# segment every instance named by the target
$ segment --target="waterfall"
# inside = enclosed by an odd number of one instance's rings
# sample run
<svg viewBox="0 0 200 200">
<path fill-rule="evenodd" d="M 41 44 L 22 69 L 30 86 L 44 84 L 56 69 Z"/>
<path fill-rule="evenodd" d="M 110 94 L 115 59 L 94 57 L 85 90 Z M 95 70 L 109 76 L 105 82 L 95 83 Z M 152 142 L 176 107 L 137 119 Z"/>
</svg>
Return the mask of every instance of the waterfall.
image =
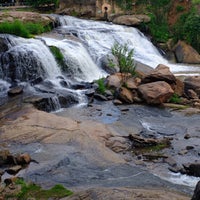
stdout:
<svg viewBox="0 0 200 200">
<path fill-rule="evenodd" d="M 26 39 L 9 35 L 1 35 L 0 37 L 10 41 L 9 49 L 1 56 L 1 63 L 0 63 L 4 72 L 4 76 L 7 78 L 11 78 L 9 73 L 14 73 L 14 78 L 19 80 L 20 81 L 29 81 L 36 78 L 40 76 L 44 78 L 53 79 L 57 78 L 56 77 L 61 75 L 60 69 L 58 67 L 54 57 L 51 53 L 48 47 L 42 41 L 34 39 Z M 11 68 L 13 68 L 13 71 L 11 71 Z"/>
<path fill-rule="evenodd" d="M 6 34 L 0 34 L 0 42 L 7 43 L 2 45 L 3 49 L 0 49 L 0 96 L 5 95 L 9 87 L 8 85 L 12 83 L 34 85 L 26 88 L 30 89 L 32 86 L 33 91 L 41 93 L 44 92 L 49 93 L 49 91 L 57 96 L 67 96 L 66 93 L 73 93 L 76 98 L 74 102 L 83 98 L 79 96 L 83 95 L 83 92 L 73 90 L 73 89 L 69 87 L 78 81 L 85 82 L 90 82 L 108 75 L 101 68 L 102 63 L 102 58 L 111 53 L 111 49 L 115 42 L 117 42 L 123 45 L 127 43 L 129 48 L 134 50 L 134 59 L 153 68 L 154 68 L 159 64 L 164 64 L 170 67 L 171 71 L 176 74 L 200 74 L 200 68 L 196 66 L 180 65 L 170 63 L 164 58 L 153 44 L 138 30 L 136 28 L 117 25 L 107 22 L 102 22 L 80 19 L 68 16 L 59 16 L 55 16 L 59 19 L 61 26 L 55 29 L 51 32 L 37 37 L 33 39 L 26 39 Z M 64 57 L 64 66 L 59 66 L 49 48 L 49 46 L 55 46 L 59 48 Z M 66 70 L 61 69 L 60 67 L 64 67 Z"/>
<path fill-rule="evenodd" d="M 52 38 L 43 37 L 42 39 L 45 40 L 46 44 L 50 46 L 54 46 L 58 47 L 61 51 L 64 57 L 65 61 L 65 63 L 68 69 L 67 71 L 71 78 L 78 80 L 76 81 L 81 81 L 90 82 L 96 79 L 98 79 L 106 75 L 106 73 L 97 66 L 91 58 L 86 48 L 84 48 L 83 44 L 77 41 L 67 39 L 61 40 L 52 39 Z"/>
<path fill-rule="evenodd" d="M 105 22 L 100 22 L 89 20 L 78 19 L 70 16 L 59 16 L 60 23 L 62 26 L 63 33 L 77 36 L 87 47 L 90 54 L 94 61 L 100 66 L 100 58 L 104 55 L 110 53 L 110 50 L 114 43 L 117 42 L 123 45 L 123 44 L 127 43 L 129 48 L 134 50 L 134 59 L 153 68 L 154 68 L 159 64 L 164 64 L 170 67 L 170 70 L 175 74 L 187 74 L 188 72 L 192 74 L 200 74 L 200 69 L 196 66 L 187 65 L 181 64 L 173 64 L 169 62 L 164 58 L 153 44 L 138 30 L 136 28 L 118 25 L 115 25 L 111 23 Z"/>
</svg>

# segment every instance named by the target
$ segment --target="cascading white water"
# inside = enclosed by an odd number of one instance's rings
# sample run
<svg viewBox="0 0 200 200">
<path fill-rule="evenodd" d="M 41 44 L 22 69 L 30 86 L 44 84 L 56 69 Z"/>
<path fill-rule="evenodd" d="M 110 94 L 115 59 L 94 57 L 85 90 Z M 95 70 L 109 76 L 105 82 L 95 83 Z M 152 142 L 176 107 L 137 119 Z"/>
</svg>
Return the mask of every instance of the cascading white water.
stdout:
<svg viewBox="0 0 200 200">
<path fill-rule="evenodd" d="M 104 55 L 109 53 L 111 48 L 115 42 L 122 44 L 127 43 L 130 49 L 134 49 L 134 59 L 153 68 L 155 68 L 159 64 L 164 64 L 170 67 L 171 71 L 175 74 L 187 74 L 188 72 L 194 74 L 200 74 L 200 68 L 196 66 L 175 64 L 170 63 L 162 56 L 154 45 L 139 31 L 135 28 L 117 25 L 105 22 L 99 22 L 80 19 L 75 18 L 70 16 L 60 16 L 59 18 L 62 26 L 63 32 L 68 33 L 74 34 L 78 36 L 88 48 L 88 50 L 94 61 L 100 66 L 100 58 Z"/>
<path fill-rule="evenodd" d="M 41 41 L 40 40 L 32 39 L 26 39 L 9 35 L 6 35 L 6 36 L 10 42 L 10 47 L 6 54 L 7 55 L 12 55 L 12 59 L 15 63 L 16 67 L 19 71 L 18 73 L 21 73 L 22 68 L 27 69 L 25 73 L 29 73 L 28 71 L 29 67 L 30 69 L 34 67 L 33 65 L 41 66 L 41 67 L 37 73 L 42 75 L 42 70 L 44 71 L 45 77 L 51 79 L 55 79 L 56 77 L 61 75 L 61 72 L 56 62 L 54 57 L 47 46 Z M 7 62 L 10 62 L 9 58 Z"/>
<path fill-rule="evenodd" d="M 52 38 L 43 37 L 42 39 L 50 46 L 54 46 L 58 47 L 61 51 L 65 59 L 66 64 L 69 69 L 69 74 L 71 70 L 71 76 L 73 76 L 72 78 L 77 80 L 78 81 L 82 81 L 89 82 L 102 77 L 106 75 L 106 73 L 97 66 L 91 58 L 87 51 L 84 47 L 80 42 L 67 39 L 61 40 L 52 39 Z"/>
</svg>

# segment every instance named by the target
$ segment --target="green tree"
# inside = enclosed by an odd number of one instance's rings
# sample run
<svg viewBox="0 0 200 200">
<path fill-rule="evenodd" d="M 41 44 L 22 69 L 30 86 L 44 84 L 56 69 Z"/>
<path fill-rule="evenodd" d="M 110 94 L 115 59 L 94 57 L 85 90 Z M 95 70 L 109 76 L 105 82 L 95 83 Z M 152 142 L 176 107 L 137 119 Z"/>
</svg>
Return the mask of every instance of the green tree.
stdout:
<svg viewBox="0 0 200 200">
<path fill-rule="evenodd" d="M 58 7 L 59 3 L 59 0 L 27 0 L 28 4 L 36 8 L 40 8 L 45 6 L 48 7 L 52 7 L 50 8 L 54 7 L 54 8 Z"/>
<path fill-rule="evenodd" d="M 185 41 L 192 46 L 199 52 L 200 52 L 200 17 L 195 9 L 194 8 L 191 12 L 181 15 L 181 16 L 174 27 L 174 30 L 175 40 L 183 40 Z"/>
</svg>

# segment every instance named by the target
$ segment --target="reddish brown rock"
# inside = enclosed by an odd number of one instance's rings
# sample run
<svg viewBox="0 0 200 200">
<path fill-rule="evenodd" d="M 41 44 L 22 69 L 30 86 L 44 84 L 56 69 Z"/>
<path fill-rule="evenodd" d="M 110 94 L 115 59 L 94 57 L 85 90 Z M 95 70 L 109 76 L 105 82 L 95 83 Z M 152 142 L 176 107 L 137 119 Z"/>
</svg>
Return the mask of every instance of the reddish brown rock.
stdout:
<svg viewBox="0 0 200 200">
<path fill-rule="evenodd" d="M 122 25 L 132 26 L 142 24 L 140 23 L 145 23 L 150 22 L 150 17 L 146 15 L 121 15 L 123 16 L 119 16 L 115 18 L 114 17 L 113 23 L 119 24 Z"/>
<path fill-rule="evenodd" d="M 180 41 L 175 45 L 174 50 L 175 54 L 177 61 L 177 62 L 182 63 L 199 64 L 200 64 L 200 56 L 198 52 L 193 48 L 189 45 L 182 41 Z"/>
<path fill-rule="evenodd" d="M 133 103 L 134 101 L 134 96 L 132 92 L 126 88 L 125 87 L 121 87 L 119 90 L 119 99 L 126 103 Z"/>
<path fill-rule="evenodd" d="M 140 93 L 142 98 L 149 104 L 161 104 L 168 101 L 170 97 L 174 94 L 174 92 L 168 83 L 167 83 L 163 81 L 156 81 L 158 82 L 149 83 L 140 85 L 138 88 L 139 92 Z"/>
<path fill-rule="evenodd" d="M 31 162 L 31 158 L 29 154 L 27 153 L 26 153 L 19 155 L 16 159 L 18 164 L 25 165 L 25 164 L 29 164 Z"/>
<path fill-rule="evenodd" d="M 138 85 L 141 83 L 141 79 L 140 78 L 136 78 L 132 77 L 128 79 L 125 84 L 128 89 L 137 89 Z"/>
<path fill-rule="evenodd" d="M 176 79 L 172 72 L 168 69 L 170 68 L 162 64 L 159 64 L 155 69 L 145 76 L 142 80 L 143 83 L 148 83 L 158 81 L 164 81 L 170 84 L 172 84 L 176 83 Z"/>
<path fill-rule="evenodd" d="M 110 88 L 114 88 L 115 89 L 120 87 L 122 83 L 122 78 L 121 73 L 115 73 L 117 74 L 110 75 L 107 79 L 107 86 Z"/>
</svg>

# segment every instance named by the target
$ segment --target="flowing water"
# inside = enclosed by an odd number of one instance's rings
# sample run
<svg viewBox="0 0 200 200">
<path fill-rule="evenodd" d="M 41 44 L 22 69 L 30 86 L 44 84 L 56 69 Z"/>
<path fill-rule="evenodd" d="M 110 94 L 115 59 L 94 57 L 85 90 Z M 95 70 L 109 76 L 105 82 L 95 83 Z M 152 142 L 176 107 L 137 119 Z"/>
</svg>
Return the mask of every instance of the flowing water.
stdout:
<svg viewBox="0 0 200 200">
<path fill-rule="evenodd" d="M 84 94 L 84 90 L 75 90 L 69 86 L 78 82 L 90 82 L 107 75 L 107 73 L 101 69 L 101 58 L 111 53 L 111 47 L 117 42 L 123 45 L 123 44 L 127 43 L 129 48 L 134 50 L 134 59 L 153 68 L 154 68 L 159 64 L 164 64 L 170 67 L 171 71 L 177 75 L 200 75 L 200 67 L 196 66 L 175 64 L 171 63 L 164 58 L 157 49 L 140 31 L 135 28 L 117 25 L 110 23 L 79 19 L 68 16 L 57 16 L 61 26 L 56 28 L 53 32 L 37 37 L 34 39 L 25 39 L 1 33 L 0 38 L 5 40 L 8 48 L 8 50 L 0 53 L 0 105 L 4 103 L 7 100 L 3 100 L 6 94 L 13 82 L 27 87 L 31 94 L 43 91 L 49 94 L 54 93 L 50 101 L 53 110 L 60 110 L 61 106 L 59 103 L 58 93 L 70 93 L 77 97 L 78 97 L 79 103 L 85 102 Z M 49 46 L 55 46 L 59 48 L 63 55 L 66 66 L 69 68 L 68 72 L 63 73 L 59 65 L 56 61 L 49 48 Z M 152 123 L 148 124 L 143 122 L 144 128 L 152 128 Z M 33 84 L 38 78 L 42 78 L 42 82 Z M 173 181 L 181 179 L 175 178 Z M 65 83 L 63 87 L 63 82 Z"/>
<path fill-rule="evenodd" d="M 122 44 L 128 44 L 129 49 L 134 49 L 134 59 L 153 68 L 162 63 L 170 67 L 171 71 L 175 74 L 182 75 L 186 74 L 195 75 L 200 74 L 200 67 L 174 64 L 168 62 L 160 53 L 157 49 L 140 31 L 135 28 L 117 25 L 110 23 L 79 19 L 69 16 L 62 16 L 56 15 L 61 25 L 51 33 L 45 34 L 45 36 L 39 36 L 34 39 L 25 39 L 5 34 L 1 34 L 0 37 L 5 40 L 8 50 L 0 54 L 0 94 L 5 94 L 8 89 L 8 84 L 19 83 L 31 85 L 31 83 L 35 83 L 35 80 L 41 79 L 56 90 L 64 90 L 78 96 L 80 101 L 83 92 L 73 90 L 69 85 L 75 81 L 82 82 L 89 82 L 98 79 L 107 75 L 107 73 L 101 69 L 102 61 L 102 57 L 111 53 L 111 48 L 115 42 Z M 61 68 L 57 63 L 48 46 L 55 46 L 59 48 L 63 55 L 65 64 L 68 69 L 65 73 L 61 72 Z M 61 81 L 66 83 L 64 88 Z M 73 35 L 73 38 L 68 37 Z"/>
</svg>

